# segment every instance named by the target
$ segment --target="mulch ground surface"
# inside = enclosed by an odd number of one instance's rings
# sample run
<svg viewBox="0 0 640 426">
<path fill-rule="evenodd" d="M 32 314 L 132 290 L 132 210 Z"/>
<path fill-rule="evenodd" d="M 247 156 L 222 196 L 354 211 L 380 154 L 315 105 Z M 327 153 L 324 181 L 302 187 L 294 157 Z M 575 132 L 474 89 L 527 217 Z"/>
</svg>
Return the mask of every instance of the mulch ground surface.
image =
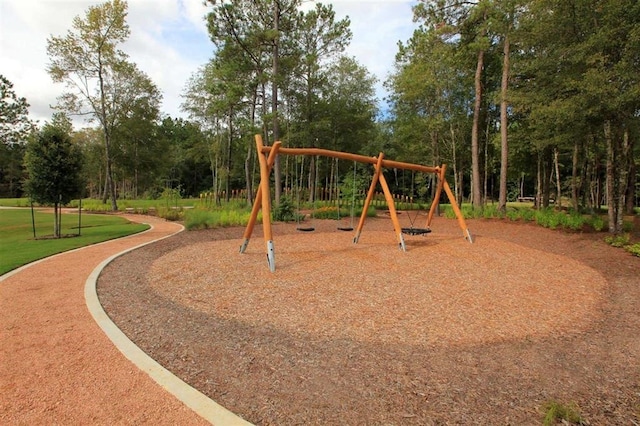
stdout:
<svg viewBox="0 0 640 426">
<path fill-rule="evenodd" d="M 640 259 L 602 242 L 603 234 L 569 233 L 548 230 L 533 225 L 494 220 L 475 220 L 467 222 L 476 239 L 473 245 L 464 240 L 455 220 L 436 218 L 429 236 L 406 237 L 407 253 L 399 252 L 389 218 L 368 219 L 358 244 L 351 244 L 352 234 L 336 231 L 336 222 L 316 220 L 314 233 L 296 233 L 294 224 L 274 224 L 277 271 L 269 273 L 261 233 L 257 228 L 245 254 L 238 254 L 243 229 L 237 228 L 186 232 L 120 257 L 105 269 L 97 285 L 102 305 L 117 325 L 142 349 L 175 374 L 227 408 L 255 424 L 422 424 L 541 424 L 545 404 L 551 401 L 576 406 L 586 424 L 640 424 Z"/>
</svg>

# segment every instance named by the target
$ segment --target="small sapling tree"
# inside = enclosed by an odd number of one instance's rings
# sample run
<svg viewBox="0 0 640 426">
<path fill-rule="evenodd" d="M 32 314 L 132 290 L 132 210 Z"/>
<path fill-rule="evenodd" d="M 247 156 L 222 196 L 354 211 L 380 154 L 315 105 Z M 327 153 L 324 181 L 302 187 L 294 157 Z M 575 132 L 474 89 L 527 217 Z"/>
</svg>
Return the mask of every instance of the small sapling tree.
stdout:
<svg viewBox="0 0 640 426">
<path fill-rule="evenodd" d="M 79 147 L 72 143 L 68 130 L 58 122 L 53 124 L 46 124 L 28 144 L 25 159 L 25 164 L 28 175 L 25 185 L 25 190 L 32 200 L 42 204 L 52 204 L 54 208 L 54 238 L 61 238 L 61 229 L 60 211 L 61 207 L 69 202 L 80 193 L 82 184 L 81 178 L 82 158 L 82 153 Z"/>
</svg>

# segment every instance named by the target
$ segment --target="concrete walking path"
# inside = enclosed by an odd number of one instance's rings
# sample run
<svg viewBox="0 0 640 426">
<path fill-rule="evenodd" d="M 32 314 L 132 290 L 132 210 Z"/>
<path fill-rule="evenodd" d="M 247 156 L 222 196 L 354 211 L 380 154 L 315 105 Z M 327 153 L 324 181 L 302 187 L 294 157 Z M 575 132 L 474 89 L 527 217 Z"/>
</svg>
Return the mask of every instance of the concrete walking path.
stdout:
<svg viewBox="0 0 640 426">
<path fill-rule="evenodd" d="M 91 283 L 108 259 L 132 248 L 175 234 L 182 229 L 181 225 L 148 216 L 124 215 L 128 220 L 152 224 L 152 229 L 146 232 L 64 253 L 31 264 L 0 277 L 0 424 L 190 424 L 240 424 L 244 422 L 158 366 L 124 337 L 112 338 L 119 332 L 92 298 Z M 85 302 L 85 282 L 88 298 Z M 155 370 L 155 382 L 150 376 Z M 190 408 L 178 399 L 186 400 Z"/>
</svg>

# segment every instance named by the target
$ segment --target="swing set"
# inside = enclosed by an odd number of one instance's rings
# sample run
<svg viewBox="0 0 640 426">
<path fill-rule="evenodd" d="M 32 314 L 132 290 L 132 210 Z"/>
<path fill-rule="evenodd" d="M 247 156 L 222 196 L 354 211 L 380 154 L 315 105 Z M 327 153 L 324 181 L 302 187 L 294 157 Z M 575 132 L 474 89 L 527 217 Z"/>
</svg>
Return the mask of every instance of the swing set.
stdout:
<svg viewBox="0 0 640 426">
<path fill-rule="evenodd" d="M 346 160 L 374 165 L 375 169 L 353 240 L 353 244 L 358 243 L 366 218 L 366 213 L 371 202 L 379 182 L 386 200 L 399 247 L 402 251 L 406 251 L 406 246 L 403 234 L 414 235 L 423 235 L 430 232 L 430 226 L 442 192 L 444 190 L 451 204 L 465 239 L 472 243 L 472 237 L 453 194 L 445 178 L 446 165 L 432 167 L 415 164 L 384 159 L 384 155 L 381 151 L 377 157 L 369 157 L 361 155 L 317 148 L 283 148 L 280 141 L 276 141 L 272 146 L 264 146 L 261 135 L 256 135 L 255 138 L 260 168 L 260 179 L 259 189 L 256 195 L 249 221 L 243 235 L 243 240 L 240 250 L 240 254 L 245 252 L 257 221 L 258 213 L 262 210 L 262 221 L 264 238 L 266 245 L 268 266 L 271 272 L 275 272 L 275 249 L 272 235 L 271 214 L 270 174 L 277 155 L 286 155 L 321 156 Z M 399 222 L 394 200 L 382 170 L 384 168 L 393 168 L 436 175 L 438 180 L 435 196 L 428 214 L 425 228 L 413 228 L 413 222 L 411 228 L 402 228 Z"/>
</svg>

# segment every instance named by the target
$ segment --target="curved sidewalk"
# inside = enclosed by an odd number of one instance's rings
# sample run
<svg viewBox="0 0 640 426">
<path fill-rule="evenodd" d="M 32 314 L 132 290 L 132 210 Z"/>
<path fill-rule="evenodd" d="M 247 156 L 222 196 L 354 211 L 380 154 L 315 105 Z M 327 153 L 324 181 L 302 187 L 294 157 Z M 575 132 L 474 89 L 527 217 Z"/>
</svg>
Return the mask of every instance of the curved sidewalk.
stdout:
<svg viewBox="0 0 640 426">
<path fill-rule="evenodd" d="M 134 359 L 119 342 L 118 349 L 96 322 L 93 315 L 104 325 L 99 313 L 89 312 L 85 298 L 85 282 L 106 264 L 105 260 L 138 246 L 172 235 L 182 229 L 180 225 L 151 217 L 124 215 L 128 220 L 152 224 L 152 229 L 146 232 L 64 253 L 34 263 L 4 276 L 0 283 L 0 397 L 0 424 L 138 424 L 142 423 L 199 425 L 219 422 L 205 413 L 206 420 L 176 398 L 185 396 L 184 390 L 189 386 L 175 386 L 176 378 L 170 374 L 169 385 L 161 380 L 159 384 L 140 368 L 126 358 Z M 221 425 L 234 423 L 221 419 Z M 215 402 L 203 397 L 215 407 Z"/>
</svg>

